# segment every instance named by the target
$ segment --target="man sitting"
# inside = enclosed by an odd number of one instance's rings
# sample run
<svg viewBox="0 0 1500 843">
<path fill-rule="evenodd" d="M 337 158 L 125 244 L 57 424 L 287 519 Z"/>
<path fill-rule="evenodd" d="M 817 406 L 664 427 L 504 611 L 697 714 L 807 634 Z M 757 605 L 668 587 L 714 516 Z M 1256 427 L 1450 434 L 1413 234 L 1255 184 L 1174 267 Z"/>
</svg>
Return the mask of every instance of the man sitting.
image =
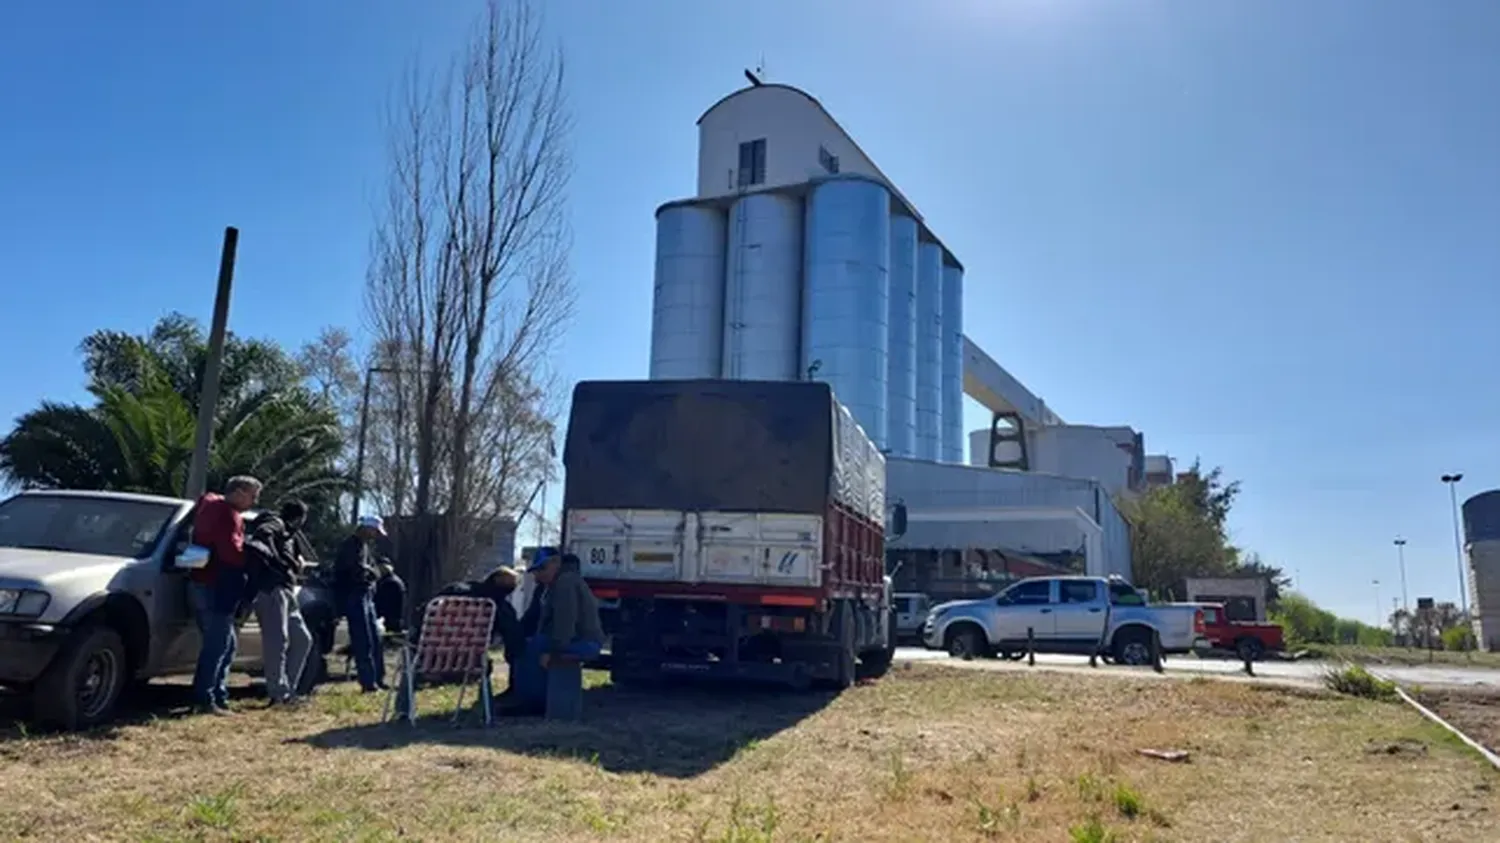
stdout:
<svg viewBox="0 0 1500 843">
<path fill-rule="evenodd" d="M 603 643 L 603 634 L 597 601 L 581 574 L 581 561 L 575 554 L 540 553 L 528 570 L 546 590 L 541 606 L 538 633 L 527 641 L 525 654 L 514 672 L 514 696 L 501 711 L 506 714 L 539 716 L 546 712 L 548 689 L 547 671 L 565 666 L 570 668 L 599 656 Z"/>
</svg>

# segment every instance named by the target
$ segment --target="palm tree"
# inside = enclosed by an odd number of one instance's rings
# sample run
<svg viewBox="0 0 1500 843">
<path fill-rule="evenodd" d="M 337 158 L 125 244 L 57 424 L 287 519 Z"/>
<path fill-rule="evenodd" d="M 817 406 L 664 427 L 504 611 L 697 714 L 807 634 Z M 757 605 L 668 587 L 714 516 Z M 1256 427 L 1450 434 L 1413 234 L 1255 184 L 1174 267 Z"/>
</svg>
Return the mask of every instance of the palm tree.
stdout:
<svg viewBox="0 0 1500 843">
<path fill-rule="evenodd" d="M 117 490 L 177 496 L 184 487 L 194 439 L 197 391 L 206 342 L 197 324 L 176 315 L 161 320 L 151 334 L 141 338 L 114 332 L 97 332 L 83 343 L 93 407 L 47 402 L 19 419 L 11 433 L 0 440 L 0 474 L 21 487 Z M 266 500 L 295 496 L 306 499 L 316 512 L 320 503 L 334 506 L 347 484 L 338 462 L 344 446 L 337 417 L 297 377 L 295 363 L 275 344 L 231 338 L 226 345 L 223 397 L 217 409 L 209 470 L 210 487 L 220 486 L 230 475 L 249 474 L 263 480 Z"/>
</svg>

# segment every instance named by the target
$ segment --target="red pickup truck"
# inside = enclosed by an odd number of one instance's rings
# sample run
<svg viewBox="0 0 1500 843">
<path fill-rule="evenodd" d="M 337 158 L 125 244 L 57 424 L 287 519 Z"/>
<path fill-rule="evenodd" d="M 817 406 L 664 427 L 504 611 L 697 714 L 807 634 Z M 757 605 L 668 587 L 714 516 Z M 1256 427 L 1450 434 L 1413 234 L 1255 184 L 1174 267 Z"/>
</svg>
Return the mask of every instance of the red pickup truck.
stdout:
<svg viewBox="0 0 1500 843">
<path fill-rule="evenodd" d="M 1200 604 L 1203 613 L 1204 633 L 1213 649 L 1234 651 L 1242 660 L 1258 661 L 1267 651 L 1279 651 L 1284 649 L 1284 637 L 1282 627 L 1277 624 L 1229 620 L 1222 604 Z"/>
</svg>

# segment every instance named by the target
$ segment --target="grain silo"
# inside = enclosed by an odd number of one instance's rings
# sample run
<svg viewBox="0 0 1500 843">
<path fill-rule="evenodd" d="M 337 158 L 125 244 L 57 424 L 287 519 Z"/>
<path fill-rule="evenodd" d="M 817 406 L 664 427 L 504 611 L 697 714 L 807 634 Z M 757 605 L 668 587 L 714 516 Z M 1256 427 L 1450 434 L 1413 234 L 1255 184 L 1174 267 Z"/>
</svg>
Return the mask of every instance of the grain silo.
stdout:
<svg viewBox="0 0 1500 843">
<path fill-rule="evenodd" d="M 862 178 L 837 178 L 816 183 L 808 196 L 806 210 L 802 328 L 802 370 L 808 379 L 827 382 L 879 449 L 886 449 L 887 416 L 890 226 L 890 196 L 883 184 Z"/>
<path fill-rule="evenodd" d="M 712 206 L 668 205 L 658 210 L 649 377 L 655 379 L 719 378 L 722 368 L 726 232 L 725 212 Z"/>
<path fill-rule="evenodd" d="M 888 320 L 887 451 L 892 457 L 911 457 L 915 455 L 916 423 L 916 277 L 918 225 L 914 218 L 897 212 L 891 216 L 889 273 L 890 281 Z"/>
<path fill-rule="evenodd" d="M 953 264 L 945 264 L 942 270 L 940 322 L 941 352 L 940 380 L 941 424 L 941 440 L 940 457 L 944 462 L 964 463 L 963 383 L 963 268 Z"/>
<path fill-rule="evenodd" d="M 916 307 L 916 458 L 936 461 L 942 457 L 942 340 L 941 325 L 943 250 L 936 242 L 924 241 L 919 243 L 917 256 Z"/>
<path fill-rule="evenodd" d="M 1475 495 L 1464 502 L 1462 508 L 1467 559 L 1466 574 L 1475 637 L 1481 647 L 1492 652 L 1500 650 L 1500 490 L 1492 490 Z"/>
<path fill-rule="evenodd" d="M 800 380 L 799 361 L 803 223 L 803 203 L 798 197 L 772 193 L 746 194 L 734 202 L 729 211 L 724 314 L 722 376 L 730 379 L 761 380 Z"/>
</svg>

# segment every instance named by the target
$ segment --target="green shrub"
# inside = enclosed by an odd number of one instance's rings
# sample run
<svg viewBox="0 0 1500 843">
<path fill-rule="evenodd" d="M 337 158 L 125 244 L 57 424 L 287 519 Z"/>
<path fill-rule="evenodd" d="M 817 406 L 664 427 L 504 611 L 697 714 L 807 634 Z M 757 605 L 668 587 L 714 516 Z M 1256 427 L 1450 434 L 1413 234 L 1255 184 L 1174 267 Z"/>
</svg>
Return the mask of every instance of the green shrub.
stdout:
<svg viewBox="0 0 1500 843">
<path fill-rule="evenodd" d="M 1390 700 L 1396 697 L 1396 683 L 1381 679 L 1359 665 L 1351 665 L 1342 669 L 1331 670 L 1323 676 L 1325 685 L 1333 690 L 1343 694 L 1377 700 Z"/>
</svg>

